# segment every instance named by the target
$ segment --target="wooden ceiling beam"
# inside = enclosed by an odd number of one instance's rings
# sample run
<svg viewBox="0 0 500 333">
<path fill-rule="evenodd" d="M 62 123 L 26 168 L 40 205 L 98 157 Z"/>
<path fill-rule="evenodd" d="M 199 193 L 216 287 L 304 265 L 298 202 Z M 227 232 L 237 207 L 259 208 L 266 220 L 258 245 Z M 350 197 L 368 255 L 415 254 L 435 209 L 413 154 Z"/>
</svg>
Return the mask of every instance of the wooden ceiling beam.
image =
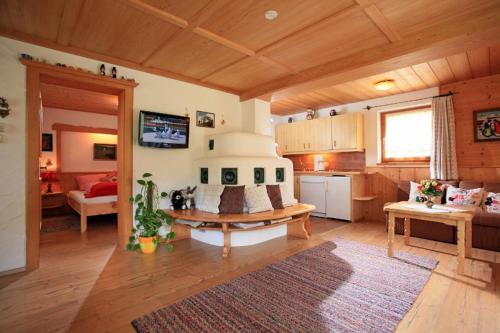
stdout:
<svg viewBox="0 0 500 333">
<path fill-rule="evenodd" d="M 389 21 L 383 14 L 376 5 L 373 4 L 363 9 L 364 12 L 378 28 L 387 38 L 391 42 L 395 42 L 401 40 L 401 38 Z"/>
<path fill-rule="evenodd" d="M 242 93 L 240 97 L 242 101 L 273 93 L 272 101 L 309 91 L 338 84 L 424 62 L 486 45 L 500 43 L 500 21 L 496 19 L 500 14 L 500 7 L 462 21 L 461 25 L 453 24 L 445 24 L 439 27 L 428 28 L 414 35 L 382 47 L 378 47 L 355 54 L 304 70 L 295 75 L 291 75 L 259 85 Z"/>
<path fill-rule="evenodd" d="M 108 134 L 117 135 L 118 133 L 117 129 L 105 128 L 99 128 L 84 126 L 75 125 L 71 125 L 59 123 L 54 123 L 52 126 L 52 130 L 61 131 L 72 132 L 91 133 Z"/>
<path fill-rule="evenodd" d="M 90 106 L 84 106 L 62 102 L 50 101 L 42 101 L 43 107 L 58 109 L 69 111 L 73 111 L 93 113 L 111 115 L 118 116 L 118 111 L 110 109 L 102 108 L 97 108 Z"/>
<path fill-rule="evenodd" d="M 269 65 L 279 68 L 289 73 L 294 73 L 298 72 L 290 66 L 281 63 L 263 55 L 257 55 L 255 51 L 240 43 L 235 42 L 201 27 L 200 24 L 209 17 L 219 8 L 215 3 L 211 3 L 200 10 L 190 22 L 158 8 L 150 5 L 140 0 L 123 0 L 127 4 L 147 14 L 152 15 L 169 23 L 174 24 L 185 30 L 190 31 L 200 36 L 233 50 L 254 58 Z M 142 61 L 142 65 L 147 65 L 149 60 L 169 43 L 173 39 L 172 37 L 155 50 Z M 220 71 L 226 69 L 226 67 L 222 67 L 210 74 L 210 77 Z M 202 78 L 203 82 L 207 82 L 206 78 Z M 230 63 L 228 66 L 235 65 Z"/>
<path fill-rule="evenodd" d="M 52 49 L 96 60 L 114 64 L 118 66 L 126 67 L 148 73 L 178 80 L 226 92 L 237 95 L 240 95 L 239 91 L 227 87 L 212 83 L 207 82 L 203 82 L 197 79 L 166 70 L 146 66 L 129 61 L 80 48 L 72 46 L 61 45 L 53 41 L 42 38 L 36 37 L 30 34 L 16 31 L 7 31 L 0 29 L 0 35 L 2 36 Z"/>
</svg>

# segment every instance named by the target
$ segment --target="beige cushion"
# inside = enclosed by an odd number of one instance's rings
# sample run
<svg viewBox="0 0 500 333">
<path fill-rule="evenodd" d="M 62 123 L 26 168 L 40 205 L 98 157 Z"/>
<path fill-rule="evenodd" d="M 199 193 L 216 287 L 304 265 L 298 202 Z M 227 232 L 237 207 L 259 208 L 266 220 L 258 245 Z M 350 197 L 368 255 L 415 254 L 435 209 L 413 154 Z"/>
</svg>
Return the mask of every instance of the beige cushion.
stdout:
<svg viewBox="0 0 500 333">
<path fill-rule="evenodd" d="M 254 187 L 246 187 L 244 196 L 245 198 L 245 202 L 248 207 L 249 213 L 254 213 L 266 211 L 274 209 L 267 193 L 267 190 L 265 186 L 256 186 Z"/>
<path fill-rule="evenodd" d="M 281 193 L 282 201 L 283 206 L 286 207 L 291 206 L 297 203 L 297 200 L 294 198 L 293 193 L 290 192 L 288 188 L 285 184 L 280 184 L 280 189 Z"/>
<path fill-rule="evenodd" d="M 218 214 L 219 212 L 219 207 L 221 200 L 221 196 L 224 189 L 224 185 L 206 185 L 200 188 L 200 192 L 197 197 L 195 195 L 195 200 L 201 200 L 200 202 L 196 202 L 196 206 L 198 210 L 205 211 Z"/>
</svg>

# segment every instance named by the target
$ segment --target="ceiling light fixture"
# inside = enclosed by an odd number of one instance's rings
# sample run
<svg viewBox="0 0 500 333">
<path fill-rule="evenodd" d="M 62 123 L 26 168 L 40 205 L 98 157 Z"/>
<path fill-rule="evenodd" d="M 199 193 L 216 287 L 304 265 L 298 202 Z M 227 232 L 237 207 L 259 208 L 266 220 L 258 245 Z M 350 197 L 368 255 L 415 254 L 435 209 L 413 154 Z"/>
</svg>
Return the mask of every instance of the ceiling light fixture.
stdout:
<svg viewBox="0 0 500 333">
<path fill-rule="evenodd" d="M 393 80 L 384 80 L 382 81 L 377 82 L 374 84 L 374 88 L 380 91 L 385 91 L 393 88 L 394 86 L 395 88 L 395 81 Z"/>
<path fill-rule="evenodd" d="M 278 12 L 275 10 L 269 10 L 267 11 L 266 11 L 264 15 L 267 20 L 271 21 L 277 18 L 278 16 Z"/>
</svg>

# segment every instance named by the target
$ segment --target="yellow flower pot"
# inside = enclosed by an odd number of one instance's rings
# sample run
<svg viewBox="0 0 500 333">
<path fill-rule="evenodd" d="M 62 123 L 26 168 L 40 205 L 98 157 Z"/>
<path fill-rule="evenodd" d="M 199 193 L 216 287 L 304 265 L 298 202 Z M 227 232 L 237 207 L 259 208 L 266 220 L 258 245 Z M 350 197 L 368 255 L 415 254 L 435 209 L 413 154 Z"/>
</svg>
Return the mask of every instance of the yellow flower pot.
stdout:
<svg viewBox="0 0 500 333">
<path fill-rule="evenodd" d="M 139 237 L 139 243 L 141 250 L 144 254 L 147 254 L 154 253 L 156 250 L 158 242 L 157 240 L 157 236 L 153 236 L 155 237 Z"/>
</svg>

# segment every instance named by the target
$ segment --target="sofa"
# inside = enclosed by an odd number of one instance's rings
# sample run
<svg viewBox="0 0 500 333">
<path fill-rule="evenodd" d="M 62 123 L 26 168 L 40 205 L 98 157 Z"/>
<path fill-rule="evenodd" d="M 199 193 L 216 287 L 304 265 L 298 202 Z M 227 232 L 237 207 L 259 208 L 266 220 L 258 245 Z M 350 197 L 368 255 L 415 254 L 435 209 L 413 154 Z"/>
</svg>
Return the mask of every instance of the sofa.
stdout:
<svg viewBox="0 0 500 333">
<path fill-rule="evenodd" d="M 495 251 L 500 251 L 500 214 L 489 213 L 482 210 L 473 217 L 472 227 L 472 247 L 477 248 Z M 438 223 L 430 223 L 420 220 L 411 220 L 411 236 L 426 239 L 450 243 L 456 243 L 456 228 L 454 227 Z M 500 182 L 483 182 L 462 180 L 464 181 L 440 181 L 444 184 L 448 184 L 465 189 L 483 188 L 487 192 L 491 192 L 500 193 Z M 410 185 L 410 181 L 401 181 L 398 186 L 398 201 L 406 201 L 409 199 Z M 396 222 L 395 230 L 397 234 L 404 234 L 404 220 L 399 218 Z M 443 203 L 445 203 L 446 195 L 443 195 Z"/>
</svg>

